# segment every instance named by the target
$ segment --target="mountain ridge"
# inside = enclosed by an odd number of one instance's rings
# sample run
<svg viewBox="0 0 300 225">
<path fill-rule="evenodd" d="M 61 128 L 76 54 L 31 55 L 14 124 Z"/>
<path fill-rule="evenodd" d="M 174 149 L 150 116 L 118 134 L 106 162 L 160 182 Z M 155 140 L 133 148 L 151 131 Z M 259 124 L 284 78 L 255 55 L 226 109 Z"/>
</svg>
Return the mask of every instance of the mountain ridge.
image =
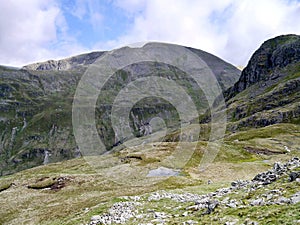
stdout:
<svg viewBox="0 0 300 225">
<path fill-rule="evenodd" d="M 50 152 L 49 163 L 73 158 L 79 155 L 72 128 L 72 102 L 78 83 L 89 65 L 94 62 L 105 53 L 101 52 L 94 52 L 65 59 L 30 65 L 18 70 L 7 70 L 3 68 L 0 72 L 0 88 L 2 92 L 0 104 L 1 111 L 0 116 L 0 144 L 1 174 L 6 174 L 42 164 L 46 155 Z M 97 124 L 100 137 L 109 149 L 117 144 L 119 140 L 116 140 L 115 134 L 109 121 L 111 108 L 116 95 L 126 84 L 142 76 L 158 75 L 164 78 L 174 80 L 183 86 L 196 103 L 199 111 L 203 111 L 207 108 L 206 98 L 191 78 L 182 71 L 172 65 L 160 64 L 153 62 L 142 62 L 127 67 L 117 72 L 106 84 L 101 96 L 98 100 L 98 106 L 96 112 L 97 121 L 102 121 Z M 140 128 L 149 122 L 152 117 L 159 116 L 166 119 L 166 124 L 173 124 L 177 121 L 176 112 L 173 106 L 163 101 L 155 101 L 151 99 L 147 102 L 141 102 L 134 107 L 133 114 L 139 118 L 137 123 L 132 117 L 132 125 L 137 134 Z M 206 61 L 224 90 L 231 86 L 239 77 L 240 71 L 233 66 L 210 54 L 200 50 L 193 50 L 199 56 L 201 61 Z M 130 55 L 131 49 L 126 47 L 126 54 Z M 207 58 L 201 60 L 202 56 Z"/>
<path fill-rule="evenodd" d="M 210 120 L 200 126 L 200 140 L 190 142 L 183 138 L 180 129 L 167 133 L 163 141 L 152 143 L 145 142 L 140 145 L 125 147 L 118 146 L 107 154 L 77 158 L 75 153 L 79 153 L 72 132 L 71 110 L 74 93 L 86 65 L 80 65 L 80 70 L 54 70 L 58 65 L 41 67 L 48 70 L 7 70 L 0 67 L 0 167 L 1 171 L 0 182 L 0 224 L 108 224 L 121 221 L 131 224 L 143 223 L 208 224 L 294 224 L 299 223 L 300 197 L 300 147 L 300 119 L 299 110 L 300 64 L 297 56 L 290 61 L 279 51 L 276 55 L 283 59 L 281 67 L 269 67 L 267 56 L 260 59 L 253 58 L 247 71 L 265 71 L 260 78 L 260 73 L 251 74 L 244 72 L 243 78 L 238 78 L 239 73 L 232 67 L 236 77 L 223 84 L 226 102 L 217 109 L 226 114 L 228 127 L 221 142 L 212 140 L 208 136 L 212 133 Z M 197 102 L 199 113 L 207 111 L 208 106 L 199 104 L 205 102 L 205 95 L 201 97 L 199 88 L 194 88 L 192 80 L 188 75 L 171 65 L 143 62 L 118 70 L 114 77 L 107 82 L 96 109 L 96 118 L 108 121 L 110 110 L 115 97 L 128 83 L 137 78 L 150 76 L 159 72 L 162 78 L 171 78 L 183 86 L 191 98 Z M 157 114 L 167 122 L 173 123 L 174 108 L 161 100 L 147 99 L 146 104 L 138 103 L 133 107 L 132 127 L 139 128 Z M 101 128 L 99 136 L 107 134 L 106 143 L 115 143 L 115 136 L 108 122 L 99 122 L 96 127 Z M 208 146 L 211 142 L 217 150 L 215 157 L 205 170 L 199 170 L 206 153 L 211 151 Z M 220 75 L 228 70 L 226 62 L 221 66 L 216 59 L 210 65 Z M 231 96 L 227 97 L 226 86 L 234 86 L 234 79 L 239 83 Z M 172 176 L 147 176 L 164 170 L 175 172 Z M 197 120 L 181 129 L 188 133 L 198 126 Z M 274 49 L 282 47 L 281 36 L 275 42 Z M 285 36 L 287 49 L 290 38 L 294 40 L 297 36 Z M 180 141 L 180 149 L 175 148 Z M 48 160 L 49 164 L 41 165 Z M 196 149 L 191 148 L 196 143 Z M 230 76 L 229 72 L 223 76 Z"/>
<path fill-rule="evenodd" d="M 227 115 L 227 129 L 231 131 L 241 130 L 253 127 L 262 127 L 278 123 L 299 123 L 300 107 L 299 85 L 300 79 L 300 36 L 296 35 L 283 35 L 265 41 L 255 52 L 249 61 L 248 65 L 244 68 L 238 81 L 231 87 L 224 91 L 222 98 L 224 97 L 227 106 L 218 107 L 219 98 L 217 98 L 214 104 L 219 112 L 225 111 Z M 202 123 L 207 123 L 209 120 L 209 112 L 202 118 Z"/>
<path fill-rule="evenodd" d="M 22 67 L 22 69 L 27 70 L 75 70 L 82 66 L 87 66 L 95 62 L 99 57 L 105 53 L 105 51 L 93 51 L 95 52 L 86 53 L 57 60 L 49 60 L 42 62 L 38 62 L 26 65 Z"/>
</svg>

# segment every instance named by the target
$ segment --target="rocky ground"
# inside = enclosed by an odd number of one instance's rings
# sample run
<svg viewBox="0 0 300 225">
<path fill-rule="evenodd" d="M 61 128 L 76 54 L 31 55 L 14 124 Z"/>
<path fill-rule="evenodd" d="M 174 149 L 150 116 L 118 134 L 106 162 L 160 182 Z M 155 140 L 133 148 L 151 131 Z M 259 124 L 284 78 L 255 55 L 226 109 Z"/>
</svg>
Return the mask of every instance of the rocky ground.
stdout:
<svg viewBox="0 0 300 225">
<path fill-rule="evenodd" d="M 156 224 L 211 224 L 209 223 L 230 225 L 237 224 L 263 224 L 260 219 L 254 221 L 250 215 L 241 216 L 238 212 L 239 218 L 229 217 L 225 214 L 221 215 L 229 208 L 237 212 L 252 209 L 263 215 L 269 212 L 263 212 L 264 207 L 280 206 L 299 205 L 300 201 L 300 158 L 294 158 L 285 163 L 275 163 L 273 167 L 267 171 L 258 174 L 251 180 L 239 180 L 231 182 L 231 187 L 221 188 L 216 191 L 201 195 L 186 192 L 182 193 L 177 193 L 173 191 L 166 191 L 164 190 L 138 196 L 125 196 L 121 198 L 105 213 L 101 215 L 94 215 L 91 219 L 89 225 L 104 224 L 143 224 L 147 225 Z M 300 219 L 299 215 L 293 215 L 296 216 L 292 222 L 294 224 L 300 224 Z M 205 222 L 208 217 L 214 222 Z"/>
</svg>

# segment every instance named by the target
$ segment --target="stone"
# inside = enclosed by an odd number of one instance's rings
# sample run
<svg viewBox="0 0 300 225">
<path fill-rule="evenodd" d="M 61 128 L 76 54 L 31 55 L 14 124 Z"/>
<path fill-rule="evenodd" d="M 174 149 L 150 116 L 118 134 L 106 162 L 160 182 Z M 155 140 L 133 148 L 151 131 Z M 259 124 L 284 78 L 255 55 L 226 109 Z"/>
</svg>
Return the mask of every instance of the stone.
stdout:
<svg viewBox="0 0 300 225">
<path fill-rule="evenodd" d="M 288 198 L 284 197 L 280 197 L 276 202 L 278 204 L 288 204 L 292 201 Z"/>
<path fill-rule="evenodd" d="M 292 204 L 296 204 L 300 202 L 300 192 L 298 192 L 291 197 L 291 202 Z"/>
<path fill-rule="evenodd" d="M 139 201 L 145 200 L 144 196 L 123 197 L 123 199 L 128 201 L 115 203 L 108 211 L 110 213 L 92 217 L 90 225 L 95 224 L 105 224 L 126 223 L 131 218 L 141 219 L 152 218 L 152 224 L 167 224 L 172 221 L 167 218 L 174 218 L 182 216 L 187 218 L 194 213 L 193 212 L 201 209 L 202 215 L 214 213 L 213 212 L 217 206 L 221 207 L 242 208 L 251 206 L 255 206 L 279 204 L 296 204 L 300 202 L 300 192 L 299 192 L 288 198 L 283 196 L 285 192 L 284 188 L 270 189 L 263 185 L 267 182 L 271 183 L 275 180 L 284 176 L 293 168 L 300 167 L 300 161 L 293 159 L 284 164 L 282 163 L 276 163 L 271 170 L 256 175 L 255 181 L 233 181 L 230 188 L 221 188 L 214 192 L 202 195 L 187 193 L 178 194 L 165 191 L 160 191 L 152 193 L 148 196 L 148 201 L 158 201 L 162 199 L 168 199 L 180 203 L 191 202 L 190 206 L 186 207 L 184 213 L 180 214 L 167 215 L 165 212 L 158 212 L 151 209 L 147 209 L 145 214 L 140 214 L 144 211 L 139 212 L 137 207 L 135 206 L 143 204 Z M 261 188 L 266 191 L 257 198 L 243 201 L 239 201 L 225 196 L 231 193 L 239 193 L 237 189 L 243 189 L 243 192 L 249 193 L 257 190 Z M 171 204 L 164 207 L 166 209 L 183 210 L 185 204 L 178 204 L 179 206 L 173 208 Z M 248 224 L 257 225 L 258 223 L 249 219 L 243 224 Z M 183 224 L 194 224 L 191 219 L 182 223 Z M 239 223 L 239 221 L 229 221 L 224 224 L 232 224 Z M 219 202 L 217 199 L 224 199 Z M 215 221 L 219 221 L 217 218 Z"/>
<path fill-rule="evenodd" d="M 157 219 L 159 218 L 151 220 L 151 222 L 156 223 L 156 225 L 161 224 L 165 224 L 165 221 L 161 219 Z"/>
<path fill-rule="evenodd" d="M 186 208 L 186 210 L 190 210 L 195 211 L 199 210 L 199 205 L 192 205 L 194 206 L 190 206 Z"/>
<path fill-rule="evenodd" d="M 243 224 L 248 225 L 258 225 L 258 222 L 250 220 L 248 217 Z"/>
<path fill-rule="evenodd" d="M 252 203 L 249 203 L 253 206 L 263 205 L 264 203 L 264 199 L 262 198 L 258 198 L 260 199 L 256 199 L 250 202 Z"/>
<path fill-rule="evenodd" d="M 235 187 L 238 186 L 238 182 L 237 181 L 233 181 L 231 184 L 231 186 Z"/>
<path fill-rule="evenodd" d="M 191 220 L 189 220 L 185 222 L 183 223 L 189 225 L 198 224 L 198 222 Z"/>
<path fill-rule="evenodd" d="M 186 211 L 181 215 L 184 217 L 188 216 L 189 213 Z"/>
<path fill-rule="evenodd" d="M 282 165 L 278 162 L 276 162 L 273 167 L 273 170 L 277 171 L 281 171 L 282 169 Z"/>
<path fill-rule="evenodd" d="M 219 203 L 220 202 L 214 200 L 210 202 L 207 202 L 207 210 L 203 213 L 204 215 L 207 214 L 211 214 L 218 205 Z"/>
<path fill-rule="evenodd" d="M 237 206 L 238 205 L 234 202 L 231 202 L 225 205 L 231 208 L 236 208 Z"/>
<path fill-rule="evenodd" d="M 296 172 L 291 172 L 289 175 L 289 181 L 292 182 L 296 180 L 298 177 L 299 179 L 300 174 Z"/>
<path fill-rule="evenodd" d="M 135 216 L 135 218 L 140 219 L 141 219 L 145 216 L 143 214 L 139 214 Z"/>
<path fill-rule="evenodd" d="M 235 225 L 237 223 L 235 222 L 225 222 L 225 225 Z"/>
<path fill-rule="evenodd" d="M 96 215 L 91 217 L 91 221 L 99 221 L 103 218 L 99 215 Z"/>
<path fill-rule="evenodd" d="M 154 212 L 154 214 L 155 218 L 159 218 L 162 219 L 167 217 L 165 213 L 163 212 Z"/>
<path fill-rule="evenodd" d="M 224 204 L 225 204 L 229 203 L 230 199 L 231 198 L 227 197 L 223 199 L 222 202 Z"/>
</svg>

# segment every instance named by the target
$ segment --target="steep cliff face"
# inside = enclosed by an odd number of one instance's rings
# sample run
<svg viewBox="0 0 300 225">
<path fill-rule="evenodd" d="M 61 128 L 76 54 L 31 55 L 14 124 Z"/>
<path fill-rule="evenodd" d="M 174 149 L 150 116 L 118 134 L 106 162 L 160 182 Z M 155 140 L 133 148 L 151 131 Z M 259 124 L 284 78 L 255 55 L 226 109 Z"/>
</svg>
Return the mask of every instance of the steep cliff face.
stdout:
<svg viewBox="0 0 300 225">
<path fill-rule="evenodd" d="M 72 106 L 74 94 L 79 81 L 89 65 L 93 63 L 105 53 L 101 52 L 95 52 L 66 59 L 33 64 L 19 70 L 0 67 L 0 170 L 2 175 L 39 165 L 54 162 L 81 156 L 75 141 L 72 124 Z M 99 96 L 96 109 L 96 122 L 99 136 L 109 149 L 121 142 L 116 136 L 112 127 L 110 115 L 114 101 L 119 92 L 129 83 L 139 78 L 154 75 L 173 80 L 183 87 L 194 102 L 199 112 L 204 112 L 207 108 L 207 102 L 201 90 L 189 76 L 174 66 L 153 62 L 140 62 L 126 67 L 119 71 L 110 79 L 106 82 Z M 143 136 L 155 131 L 150 122 L 152 118 L 157 117 L 163 118 L 167 126 L 176 128 L 179 119 L 175 107 L 162 99 L 148 98 L 135 104 L 131 112 L 131 124 L 136 136 Z M 240 76 L 240 71 L 233 66 L 210 54 L 199 50 L 191 49 L 199 56 L 199 60 L 205 61 L 212 71 L 224 90 L 233 85 Z M 132 51 L 129 47 L 125 53 L 129 58 Z"/>
<path fill-rule="evenodd" d="M 43 72 L 21 70 L 9 69 L 2 67 L 0 69 L 0 88 L 1 92 L 0 107 L 0 174 L 5 174 L 41 164 L 43 163 L 48 152 L 50 156 L 48 162 L 54 162 L 72 158 L 77 155 L 75 141 L 72 134 L 71 115 L 72 97 L 76 86 L 82 74 L 76 71 L 52 72 L 43 71 Z"/>
<path fill-rule="evenodd" d="M 227 91 L 225 95 L 227 99 L 234 97 L 237 94 L 241 92 L 252 85 L 262 81 L 274 80 L 280 76 L 277 71 L 287 66 L 287 65 L 299 62 L 300 58 L 300 36 L 294 35 L 283 35 L 266 41 L 262 45 L 253 55 L 250 60 L 246 68 L 242 72 L 241 76 L 238 82 L 231 88 Z"/>
<path fill-rule="evenodd" d="M 261 127 L 276 123 L 288 122 L 299 123 L 300 109 L 300 36 L 294 35 L 284 35 L 266 41 L 254 54 L 251 58 L 247 66 L 242 72 L 240 79 L 234 86 L 225 92 L 225 97 L 227 101 L 227 108 L 229 124 L 229 128 L 234 130 L 244 127 Z"/>
</svg>

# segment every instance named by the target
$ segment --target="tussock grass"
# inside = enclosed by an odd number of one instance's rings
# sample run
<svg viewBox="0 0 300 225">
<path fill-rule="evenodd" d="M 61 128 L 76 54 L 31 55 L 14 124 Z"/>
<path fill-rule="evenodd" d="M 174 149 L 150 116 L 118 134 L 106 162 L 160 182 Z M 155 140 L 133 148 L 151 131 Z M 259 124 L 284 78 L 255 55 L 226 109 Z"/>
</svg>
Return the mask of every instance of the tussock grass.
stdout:
<svg viewBox="0 0 300 225">
<path fill-rule="evenodd" d="M 252 179 L 257 173 L 267 170 L 276 161 L 285 161 L 294 156 L 299 156 L 299 126 L 290 124 L 279 124 L 263 128 L 250 130 L 227 135 L 213 163 L 204 171 L 199 171 L 199 165 L 207 145 L 205 141 L 198 142 L 195 150 L 181 171 L 179 176 L 166 178 L 150 179 L 146 177 L 149 170 L 159 168 L 164 159 L 172 154 L 177 143 L 165 142 L 158 144 L 153 143 L 130 148 L 111 154 L 96 157 L 92 156 L 37 167 L 17 173 L 7 177 L 0 178 L 0 185 L 14 181 L 15 185 L 4 191 L 0 192 L 0 224 L 16 224 L 20 223 L 37 224 L 83 224 L 88 222 L 91 216 L 103 213 L 123 196 L 144 194 L 159 190 L 173 190 L 180 193 L 186 191 L 199 194 L 207 193 L 222 187 L 227 187 L 233 180 L 242 179 Z M 282 155 L 263 155 L 251 154 L 244 149 L 245 146 L 278 149 L 282 149 L 284 145 L 288 146 L 292 151 Z M 225 215 L 234 218 L 238 218 L 238 210 L 226 209 L 211 217 L 207 216 L 201 217 L 201 222 L 209 224 L 219 224 L 218 215 Z M 51 180 L 58 177 L 71 177 L 65 187 L 57 191 L 43 188 L 51 184 Z M 186 142 L 181 147 L 183 152 L 188 150 L 195 144 Z M 245 210 L 240 212 L 256 219 L 255 211 Z M 127 156 L 141 157 L 126 163 L 120 159 Z M 270 213 L 278 213 L 279 207 L 272 206 Z M 291 194 L 298 187 L 286 187 Z M 295 212 L 300 206 L 291 206 L 291 212 Z M 28 189 L 27 185 L 35 185 L 38 189 Z M 162 207 L 170 203 L 164 202 L 154 207 Z M 289 212 L 283 207 L 283 215 L 287 216 Z M 211 185 L 206 184 L 208 180 L 212 181 Z M 178 209 L 179 214 L 183 210 Z M 199 218 L 195 214 L 195 219 Z"/>
</svg>

